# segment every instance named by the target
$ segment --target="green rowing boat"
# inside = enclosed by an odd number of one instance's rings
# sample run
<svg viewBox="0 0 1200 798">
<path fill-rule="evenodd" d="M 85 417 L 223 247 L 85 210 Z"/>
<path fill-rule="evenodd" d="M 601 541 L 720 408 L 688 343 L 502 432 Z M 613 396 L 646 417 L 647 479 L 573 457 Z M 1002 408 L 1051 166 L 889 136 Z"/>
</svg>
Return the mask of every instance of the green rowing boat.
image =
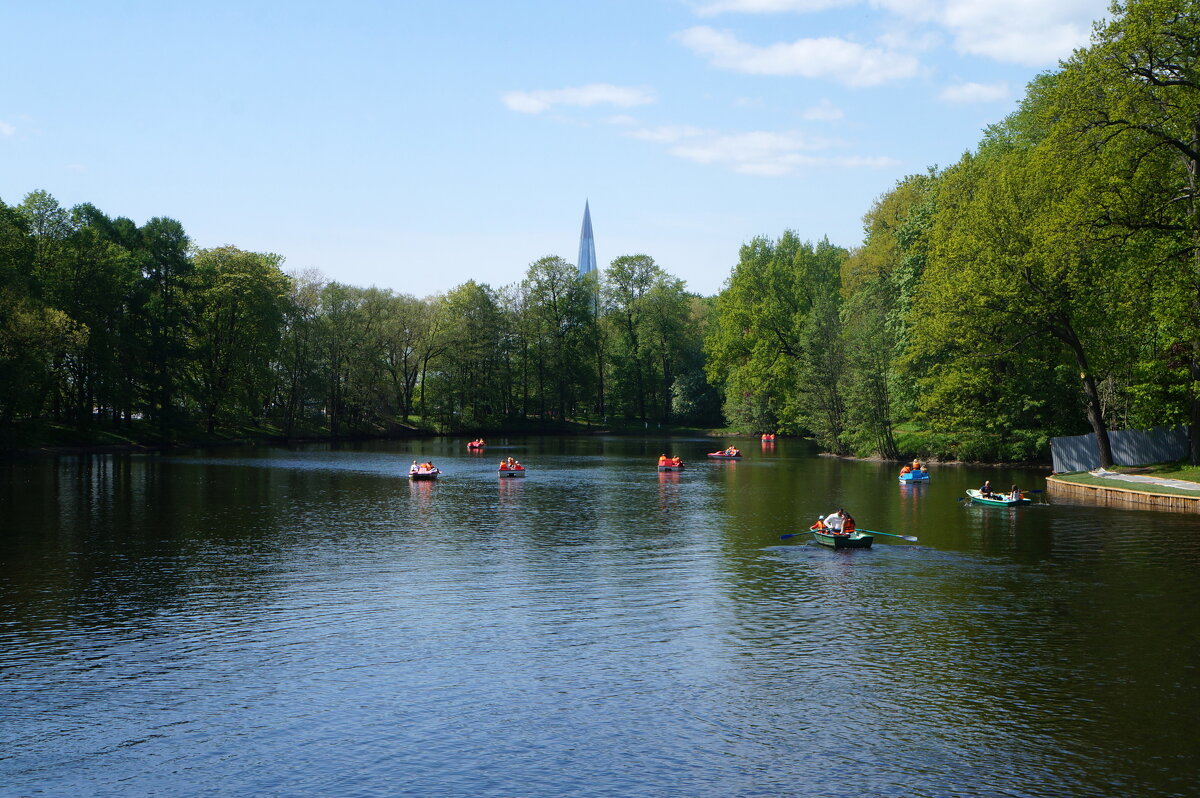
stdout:
<svg viewBox="0 0 1200 798">
<path fill-rule="evenodd" d="M 810 528 L 817 542 L 836 549 L 851 548 L 870 548 L 873 542 L 873 536 L 860 533 L 856 531 L 849 534 L 835 534 L 814 528 Z"/>
<path fill-rule="evenodd" d="M 1009 499 L 1007 494 L 999 494 L 993 493 L 985 497 L 978 489 L 968 489 L 966 492 L 973 502 L 994 506 L 1014 506 L 1031 504 L 1030 500 L 1022 495 L 1019 499 Z"/>
</svg>

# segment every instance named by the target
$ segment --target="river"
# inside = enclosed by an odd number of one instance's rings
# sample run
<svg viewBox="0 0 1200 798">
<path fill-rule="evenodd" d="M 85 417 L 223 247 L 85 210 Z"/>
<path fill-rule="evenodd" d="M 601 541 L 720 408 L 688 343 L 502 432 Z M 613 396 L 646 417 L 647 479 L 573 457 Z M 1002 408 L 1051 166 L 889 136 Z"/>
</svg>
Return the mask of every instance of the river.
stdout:
<svg viewBox="0 0 1200 798">
<path fill-rule="evenodd" d="M 894 465 L 824 458 L 802 441 L 740 442 L 746 458 L 728 463 L 703 458 L 725 440 L 595 437 L 505 438 L 477 456 L 456 439 L 9 459 L 0 470 L 0 796 L 1195 796 L 1200 765 L 1200 524 L 1194 515 L 1095 507 L 1043 497 L 1019 510 L 963 505 L 963 490 L 981 483 L 1043 488 L 1042 471 L 934 464 L 929 485 L 901 486 Z M 865 528 L 920 537 L 916 544 L 880 536 L 870 550 L 833 551 L 794 533 L 841 505 Z M 410 483 L 404 476 L 413 459 L 434 461 L 444 472 L 437 483 Z M 496 462 L 511 454 L 529 467 L 525 479 L 497 479 Z M 661 452 L 683 455 L 687 471 L 659 474 L 654 463 Z"/>
</svg>

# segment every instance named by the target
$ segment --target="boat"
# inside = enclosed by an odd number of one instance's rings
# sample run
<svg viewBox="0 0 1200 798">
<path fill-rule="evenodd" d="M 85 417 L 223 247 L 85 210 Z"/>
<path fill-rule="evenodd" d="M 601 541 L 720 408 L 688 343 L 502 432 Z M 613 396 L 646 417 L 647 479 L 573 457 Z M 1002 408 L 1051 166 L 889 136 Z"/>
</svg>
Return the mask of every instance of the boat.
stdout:
<svg viewBox="0 0 1200 798">
<path fill-rule="evenodd" d="M 979 489 L 968 489 L 966 492 L 973 502 L 994 506 L 1017 506 L 1030 504 L 1031 500 L 1027 498 L 1022 494 L 1020 499 L 1012 499 L 1008 498 L 1008 494 L 995 494 L 985 497 Z"/>
<path fill-rule="evenodd" d="M 761 441 L 770 443 L 775 441 L 776 437 L 774 433 L 767 434 L 761 434 Z"/>
<path fill-rule="evenodd" d="M 511 477 L 524 477 L 526 473 L 524 466 L 517 466 L 513 468 L 499 468 L 497 472 L 500 478 Z"/>
<path fill-rule="evenodd" d="M 826 530 L 819 529 L 814 525 L 809 528 L 818 543 L 838 549 L 849 548 L 870 548 L 873 542 L 873 536 L 861 533 L 856 530 L 848 534 L 836 534 Z"/>
<path fill-rule="evenodd" d="M 742 456 L 739 450 L 733 449 L 731 454 L 729 450 L 708 453 L 706 457 L 718 459 L 741 459 Z"/>
<path fill-rule="evenodd" d="M 912 471 L 900 474 L 899 477 L 900 482 L 905 483 L 909 483 L 928 482 L 930 479 L 929 473 L 923 469 L 919 471 Z"/>
<path fill-rule="evenodd" d="M 684 470 L 686 466 L 682 463 L 676 464 L 665 464 L 667 465 L 659 464 L 657 467 L 659 472 L 678 472 Z"/>
<path fill-rule="evenodd" d="M 430 463 L 424 463 L 419 465 L 415 464 L 410 467 L 409 478 L 414 481 L 429 480 L 435 480 L 440 473 L 439 469 Z"/>
<path fill-rule="evenodd" d="M 483 450 L 486 446 L 486 442 L 482 439 L 476 439 L 478 440 L 471 441 L 466 444 L 468 449 Z"/>
</svg>

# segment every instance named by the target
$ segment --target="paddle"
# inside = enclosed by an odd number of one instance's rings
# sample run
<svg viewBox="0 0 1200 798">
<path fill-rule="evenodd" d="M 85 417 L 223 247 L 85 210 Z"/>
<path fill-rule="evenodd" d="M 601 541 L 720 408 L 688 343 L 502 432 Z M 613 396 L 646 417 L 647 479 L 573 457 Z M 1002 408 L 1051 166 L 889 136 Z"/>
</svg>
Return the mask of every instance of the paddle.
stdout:
<svg viewBox="0 0 1200 798">
<path fill-rule="evenodd" d="M 906 535 L 900 535 L 892 533 L 881 532 L 863 529 L 858 529 L 858 533 L 873 535 L 882 535 L 895 537 L 903 539 L 907 541 L 918 542 L 918 538 L 916 536 Z"/>
</svg>

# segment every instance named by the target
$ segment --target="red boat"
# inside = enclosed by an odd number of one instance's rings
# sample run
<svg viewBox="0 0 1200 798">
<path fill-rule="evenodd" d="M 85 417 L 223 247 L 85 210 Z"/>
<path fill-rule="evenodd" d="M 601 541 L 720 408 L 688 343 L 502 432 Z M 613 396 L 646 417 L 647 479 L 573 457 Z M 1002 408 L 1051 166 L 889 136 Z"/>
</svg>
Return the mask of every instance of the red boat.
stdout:
<svg viewBox="0 0 1200 798">
<path fill-rule="evenodd" d="M 731 447 L 723 451 L 708 453 L 706 457 L 718 459 L 741 459 L 742 456 L 739 450 L 733 447 Z"/>
</svg>

